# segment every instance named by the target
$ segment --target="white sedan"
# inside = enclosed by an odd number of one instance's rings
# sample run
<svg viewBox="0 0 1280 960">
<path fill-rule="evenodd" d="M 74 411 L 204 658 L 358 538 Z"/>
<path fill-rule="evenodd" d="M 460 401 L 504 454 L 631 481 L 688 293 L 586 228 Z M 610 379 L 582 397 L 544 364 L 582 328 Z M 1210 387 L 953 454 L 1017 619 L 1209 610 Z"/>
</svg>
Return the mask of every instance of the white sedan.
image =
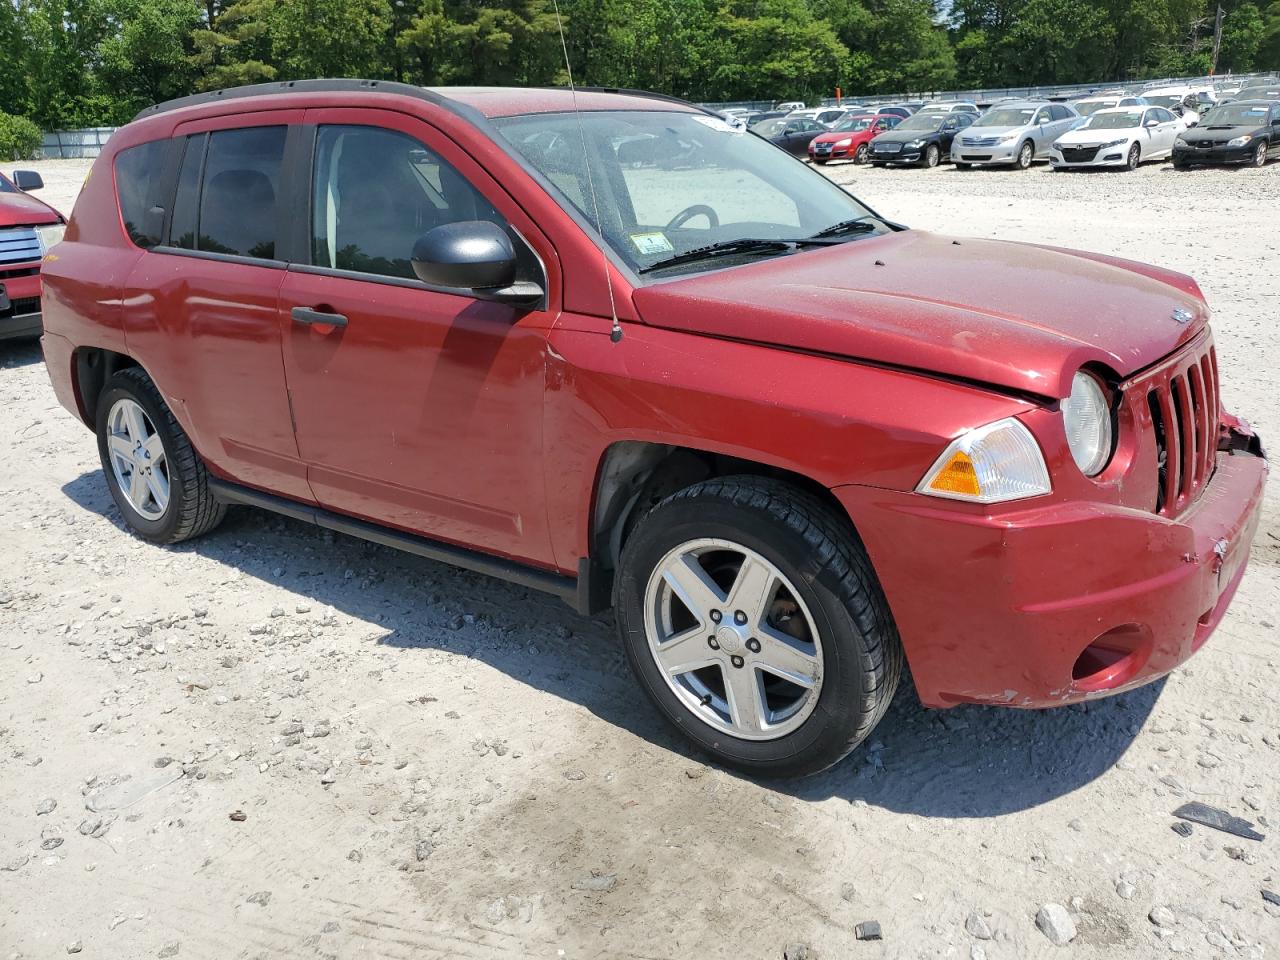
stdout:
<svg viewBox="0 0 1280 960">
<path fill-rule="evenodd" d="M 1186 122 L 1164 107 L 1149 106 L 1145 107 L 1124 107 L 1096 111 L 1083 124 L 1054 140 L 1049 153 L 1051 168 L 1055 170 L 1100 167 L 1120 167 L 1133 170 L 1143 161 L 1168 158 L 1171 154 L 1176 137 L 1187 129 Z"/>
</svg>

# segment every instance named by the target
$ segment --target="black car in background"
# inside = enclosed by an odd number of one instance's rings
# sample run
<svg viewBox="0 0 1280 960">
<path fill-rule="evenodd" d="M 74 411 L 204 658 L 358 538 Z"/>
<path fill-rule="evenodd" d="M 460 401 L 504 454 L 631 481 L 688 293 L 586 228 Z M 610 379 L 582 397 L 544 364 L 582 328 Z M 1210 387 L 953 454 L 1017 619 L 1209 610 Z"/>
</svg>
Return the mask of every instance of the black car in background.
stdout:
<svg viewBox="0 0 1280 960">
<path fill-rule="evenodd" d="M 875 167 L 891 164 L 915 164 L 927 167 L 936 167 L 941 160 L 950 156 L 952 141 L 957 133 L 972 124 L 978 115 L 965 112 L 941 113 L 926 112 L 909 117 L 891 131 L 878 136 L 870 142 L 869 160 Z"/>
<path fill-rule="evenodd" d="M 789 118 L 785 117 L 756 123 L 749 128 L 751 132 L 756 134 L 796 156 L 803 157 L 807 156 L 809 143 L 820 134 L 827 132 L 828 128 L 814 120 L 806 117 Z"/>
<path fill-rule="evenodd" d="M 1258 167 L 1263 167 L 1269 158 L 1280 158 L 1280 101 L 1265 100 L 1236 101 L 1216 107 L 1204 115 L 1197 126 L 1182 133 L 1174 142 L 1172 161 L 1175 169 L 1187 169 L 1195 165 L 1212 164 L 1246 163 Z"/>
</svg>

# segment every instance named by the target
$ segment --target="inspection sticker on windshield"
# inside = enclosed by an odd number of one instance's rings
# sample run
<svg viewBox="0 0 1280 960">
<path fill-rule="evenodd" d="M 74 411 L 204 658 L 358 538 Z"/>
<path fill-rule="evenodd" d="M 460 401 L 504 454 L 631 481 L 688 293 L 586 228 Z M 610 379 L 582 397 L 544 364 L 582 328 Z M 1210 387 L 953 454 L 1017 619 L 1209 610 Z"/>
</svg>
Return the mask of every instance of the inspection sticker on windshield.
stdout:
<svg viewBox="0 0 1280 960">
<path fill-rule="evenodd" d="M 653 232 L 629 235 L 631 240 L 639 252 L 643 255 L 653 255 L 673 252 L 674 248 L 666 236 L 660 232 Z"/>
</svg>

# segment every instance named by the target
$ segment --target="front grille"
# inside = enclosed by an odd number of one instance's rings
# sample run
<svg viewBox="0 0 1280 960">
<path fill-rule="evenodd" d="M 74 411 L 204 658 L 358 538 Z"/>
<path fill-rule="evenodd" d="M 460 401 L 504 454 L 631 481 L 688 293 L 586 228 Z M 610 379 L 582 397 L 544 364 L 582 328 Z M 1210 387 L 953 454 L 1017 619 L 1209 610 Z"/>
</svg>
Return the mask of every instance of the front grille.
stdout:
<svg viewBox="0 0 1280 960">
<path fill-rule="evenodd" d="M 833 144 L 829 143 L 819 143 L 814 145 L 814 152 L 817 154 L 827 154 L 831 152 L 833 148 Z"/>
<path fill-rule="evenodd" d="M 886 142 L 884 143 L 874 143 L 873 148 L 876 153 L 900 153 L 903 145 L 899 142 Z"/>
<path fill-rule="evenodd" d="M 1223 145 L 1226 141 L 1198 141 L 1192 145 L 1197 149 L 1212 149 Z"/>
<path fill-rule="evenodd" d="M 11 263 L 37 261 L 42 257 L 41 247 L 34 227 L 18 227 L 12 228 L 0 229 L 0 263 Z"/>
<path fill-rule="evenodd" d="M 1205 343 L 1166 365 L 1140 385 L 1144 389 L 1156 447 L 1158 472 L 1155 511 L 1163 516 L 1176 516 L 1195 500 L 1212 475 L 1216 459 L 1219 430 L 1219 398 L 1216 353 L 1210 338 Z"/>
<path fill-rule="evenodd" d="M 1101 147 L 1093 146 L 1095 147 L 1066 147 L 1062 148 L 1061 152 L 1065 161 L 1073 163 L 1090 162 L 1095 158 Z"/>
<path fill-rule="evenodd" d="M 0 311 L 0 317 L 7 318 L 40 312 L 40 297 L 17 298 L 10 302 L 10 309 L 6 311 Z"/>
<path fill-rule="evenodd" d="M 988 154 L 961 154 L 961 161 L 981 161 L 990 160 L 991 156 Z"/>
<path fill-rule="evenodd" d="M 969 146 L 988 147 L 997 145 L 1003 139 L 999 137 L 964 137 L 960 139 L 964 146 Z"/>
</svg>

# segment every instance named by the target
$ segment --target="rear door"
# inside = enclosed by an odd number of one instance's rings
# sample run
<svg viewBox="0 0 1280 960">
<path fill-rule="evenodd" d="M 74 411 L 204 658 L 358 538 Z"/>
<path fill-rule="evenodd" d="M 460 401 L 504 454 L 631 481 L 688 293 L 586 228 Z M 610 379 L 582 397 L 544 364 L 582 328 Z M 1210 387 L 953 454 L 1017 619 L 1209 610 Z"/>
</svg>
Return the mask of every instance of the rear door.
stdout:
<svg viewBox="0 0 1280 960">
<path fill-rule="evenodd" d="M 162 211 L 164 241 L 140 257 L 124 291 L 128 346 L 149 371 L 204 457 L 219 471 L 244 484 L 306 501 L 311 498 L 293 432 L 283 372 L 277 297 L 285 276 L 285 253 L 281 248 L 282 225 L 286 222 L 288 182 L 281 172 L 303 111 L 287 110 L 211 118 L 178 126 L 171 146 L 176 180 L 172 210 Z"/>
<path fill-rule="evenodd" d="M 519 278 L 542 281 L 554 271 L 555 251 L 509 196 L 460 148 L 424 121 L 394 112 L 365 109 L 313 109 L 305 115 L 311 162 L 299 166 L 309 200 L 295 210 L 311 238 L 304 262 L 290 266 L 282 290 L 278 321 L 284 332 L 284 357 L 299 446 L 316 499 L 325 507 L 432 537 L 532 562 L 551 563 L 543 481 L 542 424 L 547 330 L 553 319 L 559 281 L 543 306 L 519 308 L 425 285 L 415 278 L 409 259 L 416 239 L 437 225 L 487 219 L 507 229 L 522 254 Z M 308 312 L 340 317 L 342 325 L 320 323 Z"/>
</svg>

